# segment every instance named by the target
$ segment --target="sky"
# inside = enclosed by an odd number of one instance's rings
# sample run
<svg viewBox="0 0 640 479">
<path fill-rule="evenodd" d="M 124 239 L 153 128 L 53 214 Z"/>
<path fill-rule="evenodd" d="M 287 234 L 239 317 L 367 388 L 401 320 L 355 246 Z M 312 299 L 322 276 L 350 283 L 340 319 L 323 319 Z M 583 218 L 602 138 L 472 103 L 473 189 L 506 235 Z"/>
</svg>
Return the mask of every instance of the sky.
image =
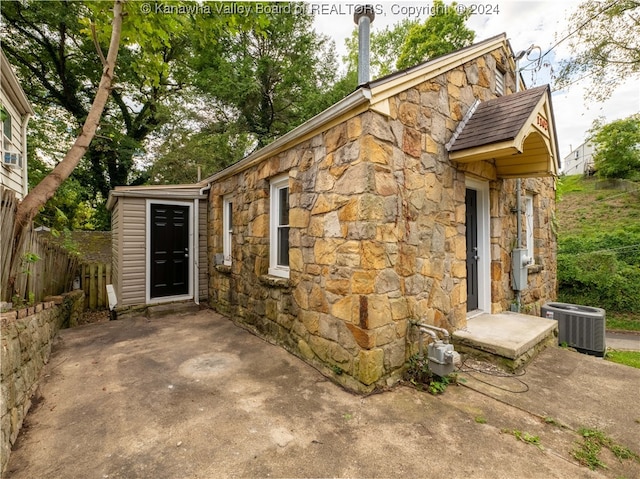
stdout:
<svg viewBox="0 0 640 479">
<path fill-rule="evenodd" d="M 475 42 L 506 32 L 514 51 L 526 50 L 531 45 L 538 46 L 544 53 L 569 31 L 568 18 L 581 2 L 572 0 L 539 1 L 489 0 L 481 3 L 459 2 L 478 12 L 469 19 L 467 26 L 476 32 Z M 563 158 L 585 141 L 594 120 L 603 117 L 607 123 L 640 112 L 640 80 L 637 76 L 617 88 L 609 100 L 603 103 L 597 103 L 588 99 L 589 80 L 587 79 L 570 86 L 567 90 L 555 91 L 552 96 L 560 154 Z M 316 31 L 334 38 L 340 58 L 346 53 L 345 41 L 355 27 L 353 20 L 353 7 L 364 2 L 350 1 L 339 2 L 308 0 L 309 8 L 314 7 Z M 377 7 L 377 11 L 382 11 L 371 25 L 371 30 L 382 29 L 406 18 L 414 18 L 424 22 L 428 17 L 431 1 L 373 1 L 367 2 Z M 528 88 L 550 83 L 551 68 L 559 69 L 559 62 L 572 56 L 567 42 L 562 42 L 546 58 L 548 65 L 532 76 L 532 72 L 524 72 L 523 77 Z M 452 0 L 445 0 L 446 5 Z"/>
</svg>

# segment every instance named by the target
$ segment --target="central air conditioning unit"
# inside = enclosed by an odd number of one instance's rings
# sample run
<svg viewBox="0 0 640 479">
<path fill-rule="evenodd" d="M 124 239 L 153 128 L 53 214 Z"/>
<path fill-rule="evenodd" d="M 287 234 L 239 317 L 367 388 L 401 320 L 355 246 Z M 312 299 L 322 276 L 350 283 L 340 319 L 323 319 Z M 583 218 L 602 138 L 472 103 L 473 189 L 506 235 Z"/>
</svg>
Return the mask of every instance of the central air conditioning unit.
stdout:
<svg viewBox="0 0 640 479">
<path fill-rule="evenodd" d="M 584 353 L 603 357 L 606 351 L 606 339 L 605 334 L 606 330 L 605 313 L 604 309 L 565 303 L 550 302 L 541 307 L 541 316 L 558 321 L 558 327 L 559 331 L 558 342 L 569 346 Z"/>
</svg>

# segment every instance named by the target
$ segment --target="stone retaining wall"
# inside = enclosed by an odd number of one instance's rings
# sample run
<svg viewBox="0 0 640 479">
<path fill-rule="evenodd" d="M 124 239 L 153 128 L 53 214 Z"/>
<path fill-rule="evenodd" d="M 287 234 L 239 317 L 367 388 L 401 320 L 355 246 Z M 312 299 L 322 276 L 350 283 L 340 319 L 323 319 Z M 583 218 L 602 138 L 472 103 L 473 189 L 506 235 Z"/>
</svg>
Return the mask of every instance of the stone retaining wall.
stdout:
<svg viewBox="0 0 640 479">
<path fill-rule="evenodd" d="M 0 317 L 0 386 L 1 390 L 0 403 L 1 438 L 0 448 L 1 468 L 3 476 L 8 462 L 11 449 L 16 440 L 24 419 L 32 403 L 32 397 L 36 391 L 41 373 L 50 356 L 53 339 L 60 328 L 75 326 L 84 307 L 84 292 L 80 290 L 54 297 L 46 298 L 51 300 L 31 307 L 3 313 Z"/>
</svg>

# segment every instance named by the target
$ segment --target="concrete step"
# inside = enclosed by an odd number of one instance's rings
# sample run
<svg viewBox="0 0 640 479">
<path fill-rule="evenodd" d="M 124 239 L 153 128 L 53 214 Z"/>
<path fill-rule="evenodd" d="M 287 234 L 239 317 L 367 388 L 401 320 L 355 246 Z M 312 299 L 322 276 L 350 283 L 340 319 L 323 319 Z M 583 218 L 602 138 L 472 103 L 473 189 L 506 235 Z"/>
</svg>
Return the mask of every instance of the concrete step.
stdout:
<svg viewBox="0 0 640 479">
<path fill-rule="evenodd" d="M 170 316 L 177 316 L 191 314 L 198 312 L 200 310 L 200 306 L 191 301 L 187 301 L 185 302 L 168 303 L 164 304 L 154 305 L 147 307 L 145 314 L 148 319 L 155 319 Z"/>
<path fill-rule="evenodd" d="M 453 341 L 458 351 L 488 360 L 512 370 L 523 367 L 542 350 L 549 345 L 557 345 L 558 329 L 557 321 L 530 315 L 508 312 L 494 314 L 482 314 L 468 320 L 466 327 L 453 333 Z"/>
</svg>

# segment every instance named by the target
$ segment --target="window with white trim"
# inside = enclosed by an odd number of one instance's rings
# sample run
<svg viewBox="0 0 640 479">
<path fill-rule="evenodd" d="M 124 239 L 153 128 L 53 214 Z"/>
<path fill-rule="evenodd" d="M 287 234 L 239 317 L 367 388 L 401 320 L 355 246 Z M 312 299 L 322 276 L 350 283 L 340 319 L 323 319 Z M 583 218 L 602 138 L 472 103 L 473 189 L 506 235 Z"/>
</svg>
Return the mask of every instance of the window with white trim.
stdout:
<svg viewBox="0 0 640 479">
<path fill-rule="evenodd" d="M 12 142 L 12 119 L 9 113 L 3 108 L 1 113 L 2 117 L 3 130 L 4 140 L 6 142 Z"/>
<path fill-rule="evenodd" d="M 526 241 L 527 255 L 530 260 L 530 264 L 535 264 L 534 247 L 534 193 L 527 193 L 525 197 L 525 207 L 526 229 Z"/>
<path fill-rule="evenodd" d="M 12 118 L 6 108 L 0 106 L 0 118 L 2 122 L 2 141 L 0 144 L 1 155 L 0 160 L 5 166 L 22 168 L 22 154 L 17 151 L 13 144 L 12 125 Z"/>
<path fill-rule="evenodd" d="M 270 194 L 270 261 L 269 274 L 276 276 L 287 278 L 289 277 L 289 181 L 288 174 L 274 178 L 271 183 Z"/>
<path fill-rule="evenodd" d="M 223 226 L 223 263 L 226 265 L 232 265 L 232 248 L 233 226 L 233 204 L 231 196 L 225 196 L 223 199 L 223 212 L 222 216 Z"/>
</svg>

